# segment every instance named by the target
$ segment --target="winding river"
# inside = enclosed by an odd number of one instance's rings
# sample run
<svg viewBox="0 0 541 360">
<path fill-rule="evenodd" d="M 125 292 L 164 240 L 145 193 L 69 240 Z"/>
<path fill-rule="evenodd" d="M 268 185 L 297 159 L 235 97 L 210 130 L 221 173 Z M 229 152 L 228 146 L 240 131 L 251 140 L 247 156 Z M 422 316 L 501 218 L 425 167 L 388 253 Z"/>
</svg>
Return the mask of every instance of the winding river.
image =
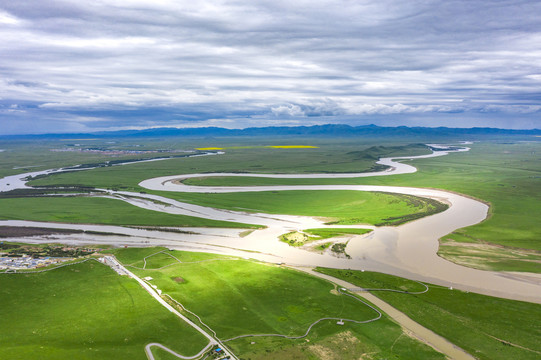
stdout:
<svg viewBox="0 0 541 360">
<path fill-rule="evenodd" d="M 298 266 L 319 266 L 377 271 L 454 288 L 507 298 L 541 303 L 541 276 L 535 274 L 483 271 L 460 266 L 440 258 L 437 254 L 439 238 L 457 229 L 477 224 L 487 217 L 488 205 L 473 199 L 441 190 L 406 187 L 351 185 L 315 185 L 215 187 L 191 186 L 183 184 L 181 180 L 198 177 L 221 176 L 242 176 L 276 178 L 344 178 L 394 175 L 415 172 L 416 168 L 399 161 L 447 155 L 451 152 L 468 151 L 468 148 L 448 149 L 442 147 L 429 155 L 387 158 L 380 159 L 379 164 L 390 166 L 387 171 L 370 173 L 324 174 L 238 174 L 224 173 L 179 175 L 155 178 L 143 181 L 138 185 L 151 190 L 208 193 L 307 190 L 321 191 L 332 190 L 376 191 L 412 195 L 439 200 L 451 205 L 446 211 L 395 227 L 349 226 L 327 226 L 321 220 L 309 217 L 250 213 L 217 209 L 184 203 L 161 196 L 127 192 L 109 191 L 108 197 L 124 201 L 142 208 L 174 214 L 180 214 L 212 219 L 262 225 L 267 228 L 254 231 L 248 235 L 241 229 L 184 228 L 187 233 L 178 233 L 111 226 L 43 223 L 22 221 L 0 221 L 0 225 L 52 227 L 98 231 L 130 236 L 101 236 L 86 234 L 60 235 L 53 241 L 76 244 L 99 243 L 134 246 L 148 246 L 161 245 L 176 249 L 195 251 L 202 251 L 243 256 L 265 261 Z M 326 253 L 321 254 L 291 247 L 277 240 L 279 235 L 292 231 L 325 227 L 335 227 L 370 228 L 375 230 L 366 236 L 353 236 L 346 249 L 351 259 L 339 258 Z M 47 239 L 25 238 L 20 240 L 30 242 L 51 241 Z M 0 178 L 0 191 L 5 189 L 7 181 Z M 24 185 L 23 179 L 16 186 L 12 180 L 7 188 Z M 10 179 L 21 179 L 20 175 Z"/>
</svg>

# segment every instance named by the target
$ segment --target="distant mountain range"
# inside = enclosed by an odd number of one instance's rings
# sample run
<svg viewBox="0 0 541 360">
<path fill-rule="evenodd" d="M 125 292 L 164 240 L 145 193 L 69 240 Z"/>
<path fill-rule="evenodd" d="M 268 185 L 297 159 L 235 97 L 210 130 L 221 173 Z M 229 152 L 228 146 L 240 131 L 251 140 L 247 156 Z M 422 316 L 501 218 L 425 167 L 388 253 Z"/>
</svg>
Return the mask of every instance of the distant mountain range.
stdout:
<svg viewBox="0 0 541 360">
<path fill-rule="evenodd" d="M 518 130 L 491 128 L 482 128 L 476 127 L 472 128 L 424 127 L 409 127 L 405 126 L 393 127 L 382 127 L 374 125 L 359 126 L 339 125 L 323 125 L 288 127 L 264 127 L 240 129 L 228 129 L 216 127 L 190 128 L 156 128 L 140 130 L 133 130 L 87 133 L 55 134 L 27 135 L 18 135 L 0 136 L 3 139 L 65 139 L 91 136 L 95 138 L 113 138 L 128 137 L 132 138 L 145 137 L 226 137 L 253 136 L 282 137 L 286 136 L 297 137 L 342 137 L 363 136 L 386 137 L 419 137 L 423 136 L 438 137 L 454 137 L 459 136 L 471 138 L 487 135 L 541 135 L 541 129 L 523 130 Z"/>
</svg>

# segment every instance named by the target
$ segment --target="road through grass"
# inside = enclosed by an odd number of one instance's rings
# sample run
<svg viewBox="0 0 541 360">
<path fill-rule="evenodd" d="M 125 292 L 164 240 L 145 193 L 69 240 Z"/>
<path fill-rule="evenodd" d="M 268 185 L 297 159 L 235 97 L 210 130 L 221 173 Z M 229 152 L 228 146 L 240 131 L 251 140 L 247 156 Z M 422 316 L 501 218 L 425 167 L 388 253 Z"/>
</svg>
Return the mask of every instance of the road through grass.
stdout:
<svg viewBox="0 0 541 360">
<path fill-rule="evenodd" d="M 503 359 L 538 359 L 541 354 L 541 325 L 538 320 L 541 316 L 541 305 L 517 301 L 507 300 L 430 285 L 427 293 L 416 295 L 408 295 L 390 292 L 376 291 L 372 293 L 407 315 L 415 321 L 439 334 L 458 346 L 480 359 L 494 360 Z M 318 271 L 346 281 L 364 288 L 379 289 L 383 288 L 413 291 L 421 289 L 417 283 L 401 278 L 373 272 L 317 268 Z"/>
<path fill-rule="evenodd" d="M 151 276 L 153 284 L 197 314 L 224 340 L 239 335 L 273 333 L 292 335 L 303 335 L 311 323 L 322 317 L 340 317 L 361 320 L 373 319 L 377 314 L 372 309 L 344 295 L 340 295 L 332 285 L 325 281 L 297 271 L 272 265 L 241 259 L 226 258 L 218 255 L 168 251 L 147 257 L 165 249 L 161 248 L 147 249 L 120 249 L 116 251 L 117 258 L 139 276 Z M 385 317 L 372 323 L 337 325 L 335 321 L 327 321 L 315 326 L 307 338 L 295 340 L 263 337 L 237 339 L 226 344 L 243 359 L 310 359 L 321 358 L 322 352 L 327 352 L 332 359 L 358 359 L 359 354 L 372 353 L 375 358 L 422 359 L 440 359 L 444 357 L 428 347 L 403 334 L 399 326 Z M 146 258 L 146 271 L 142 269 Z M 180 262 L 168 255 L 174 255 Z"/>
</svg>

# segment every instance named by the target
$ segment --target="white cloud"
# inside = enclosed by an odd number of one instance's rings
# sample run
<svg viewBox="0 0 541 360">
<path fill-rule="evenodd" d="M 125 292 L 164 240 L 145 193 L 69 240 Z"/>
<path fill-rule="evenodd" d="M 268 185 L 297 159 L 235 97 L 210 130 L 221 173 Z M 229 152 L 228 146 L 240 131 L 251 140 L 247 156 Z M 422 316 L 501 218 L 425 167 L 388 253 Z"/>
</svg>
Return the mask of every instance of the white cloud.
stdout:
<svg viewBox="0 0 541 360">
<path fill-rule="evenodd" d="M 193 119 L 258 119 L 263 115 L 274 121 L 306 121 L 318 116 L 329 121 L 334 117 L 349 121 L 345 116 L 413 114 L 441 114 L 450 112 L 524 114 L 536 116 L 540 100 L 541 49 L 538 45 L 541 38 L 541 2 L 523 1 L 475 2 L 465 0 L 427 1 L 370 0 L 359 2 L 342 0 L 300 1 L 271 0 L 257 1 L 183 1 L 103 0 L 88 2 L 63 0 L 61 4 L 53 1 L 34 2 L 14 1 L 0 4 L 0 104 L 22 104 L 20 110 L 36 118 L 54 118 L 55 114 L 84 127 L 86 123 L 95 123 L 87 113 L 113 111 L 108 116 L 95 116 L 115 127 L 122 126 L 125 120 L 115 118 L 115 111 L 140 111 L 140 121 L 151 126 L 157 119 L 149 115 L 147 109 L 165 109 L 172 119 L 158 122 L 175 121 L 174 113 Z M 471 100 L 472 104 L 461 103 L 463 99 Z"/>
<path fill-rule="evenodd" d="M 271 110 L 273 114 L 280 117 L 281 116 L 293 116 L 291 117 L 305 116 L 305 114 L 303 110 L 297 105 L 290 104 L 288 105 L 281 105 L 276 107 L 272 107 Z"/>
<path fill-rule="evenodd" d="M 0 24 L 12 25 L 16 25 L 20 23 L 21 22 L 20 19 L 19 19 L 8 13 L 0 10 Z"/>
</svg>

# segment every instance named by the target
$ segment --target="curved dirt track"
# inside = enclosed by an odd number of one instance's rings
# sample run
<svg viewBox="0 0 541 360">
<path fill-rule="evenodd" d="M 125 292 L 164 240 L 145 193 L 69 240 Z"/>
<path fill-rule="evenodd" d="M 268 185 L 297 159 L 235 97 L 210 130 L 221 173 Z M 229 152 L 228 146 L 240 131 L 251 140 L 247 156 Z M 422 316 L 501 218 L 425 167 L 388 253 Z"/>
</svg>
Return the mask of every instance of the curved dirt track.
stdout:
<svg viewBox="0 0 541 360">
<path fill-rule="evenodd" d="M 358 291 L 353 290 L 354 285 L 343 280 L 305 268 L 295 268 L 298 270 L 303 271 L 317 277 L 321 278 L 345 288 L 350 288 L 350 291 L 355 291 L 356 294 L 375 305 L 380 309 L 388 316 L 397 322 L 403 329 L 411 334 L 416 338 L 427 344 L 436 350 L 446 355 L 449 359 L 464 360 L 471 360 L 476 358 L 471 355 L 452 343 L 448 340 L 416 322 L 400 311 L 366 290 Z M 393 291 L 386 289 L 384 290 Z"/>
</svg>

